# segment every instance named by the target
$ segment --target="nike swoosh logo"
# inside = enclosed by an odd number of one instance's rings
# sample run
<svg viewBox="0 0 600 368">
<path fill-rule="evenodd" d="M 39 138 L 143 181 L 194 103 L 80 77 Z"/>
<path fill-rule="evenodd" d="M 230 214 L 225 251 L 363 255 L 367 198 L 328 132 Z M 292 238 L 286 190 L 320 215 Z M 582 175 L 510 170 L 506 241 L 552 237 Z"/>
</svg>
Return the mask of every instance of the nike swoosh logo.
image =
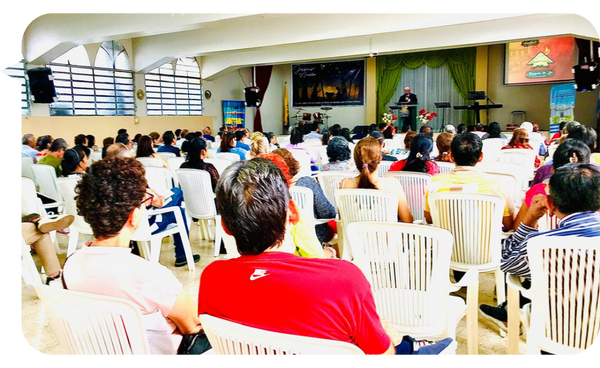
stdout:
<svg viewBox="0 0 600 368">
<path fill-rule="evenodd" d="M 262 277 L 264 277 L 270 275 L 267 270 L 257 269 L 255 269 L 253 274 L 250 276 L 250 280 L 253 281 Z"/>
</svg>

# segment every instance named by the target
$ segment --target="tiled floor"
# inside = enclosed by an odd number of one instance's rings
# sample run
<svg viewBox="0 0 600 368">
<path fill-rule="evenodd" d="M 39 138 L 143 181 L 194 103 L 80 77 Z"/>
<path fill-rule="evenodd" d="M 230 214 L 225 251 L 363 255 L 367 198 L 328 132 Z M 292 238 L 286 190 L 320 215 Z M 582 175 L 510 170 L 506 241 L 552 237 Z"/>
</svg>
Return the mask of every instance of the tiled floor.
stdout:
<svg viewBox="0 0 600 368">
<path fill-rule="evenodd" d="M 22 323 L 23 333 L 27 341 L 36 349 L 45 354 L 62 354 L 59 344 L 45 315 L 42 305 L 33 288 L 23 284 L 22 291 Z M 196 301 L 198 295 L 199 279 L 202 269 L 215 259 L 213 255 L 213 243 L 199 239 L 199 227 L 194 225 L 191 230 L 191 242 L 194 253 L 200 254 L 202 258 L 196 265 L 197 269 L 193 272 L 188 271 L 186 267 L 177 268 L 173 267 L 174 255 L 171 239 L 165 239 L 161 251 L 160 261 L 174 272 L 175 276 L 180 280 L 191 297 Z M 506 338 L 500 337 L 497 327 L 479 316 L 479 354 L 506 354 L 507 348 Z M 481 274 L 480 279 L 479 303 L 495 304 L 494 281 L 493 274 Z M 467 354 L 466 339 L 466 322 L 463 317 L 457 328 L 457 339 L 458 345 L 457 354 Z M 61 247 L 60 262 L 64 261 L 67 240 L 66 236 L 58 235 L 58 240 Z M 525 346 L 523 339 L 520 344 L 521 353 L 524 353 Z"/>
</svg>

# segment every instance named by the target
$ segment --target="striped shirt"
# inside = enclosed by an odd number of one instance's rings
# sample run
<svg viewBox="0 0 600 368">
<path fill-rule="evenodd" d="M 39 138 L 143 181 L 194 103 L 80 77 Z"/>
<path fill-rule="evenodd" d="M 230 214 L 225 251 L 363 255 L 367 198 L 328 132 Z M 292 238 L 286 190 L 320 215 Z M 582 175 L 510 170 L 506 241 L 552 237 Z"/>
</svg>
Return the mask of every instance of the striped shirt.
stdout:
<svg viewBox="0 0 600 368">
<path fill-rule="evenodd" d="M 528 240 L 539 235 L 550 236 L 569 236 L 592 237 L 600 237 L 600 212 L 579 212 L 567 216 L 560 220 L 556 229 L 541 233 L 536 229 L 528 226 L 521 223 L 514 234 L 504 240 L 502 249 L 501 270 L 507 273 L 523 277 L 530 278 L 530 271 L 527 250 L 527 246 Z"/>
</svg>

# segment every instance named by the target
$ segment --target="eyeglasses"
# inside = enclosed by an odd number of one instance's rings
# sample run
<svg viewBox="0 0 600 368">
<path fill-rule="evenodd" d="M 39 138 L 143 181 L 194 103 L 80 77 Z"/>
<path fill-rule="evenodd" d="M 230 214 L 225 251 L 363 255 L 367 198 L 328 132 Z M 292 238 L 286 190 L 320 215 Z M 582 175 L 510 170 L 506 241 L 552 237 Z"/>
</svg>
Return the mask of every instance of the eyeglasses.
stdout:
<svg viewBox="0 0 600 368">
<path fill-rule="evenodd" d="M 155 196 L 150 193 L 145 193 L 149 196 L 147 198 L 143 200 L 140 204 L 140 207 L 144 205 L 148 202 L 152 203 L 152 201 L 154 197 Z"/>
</svg>

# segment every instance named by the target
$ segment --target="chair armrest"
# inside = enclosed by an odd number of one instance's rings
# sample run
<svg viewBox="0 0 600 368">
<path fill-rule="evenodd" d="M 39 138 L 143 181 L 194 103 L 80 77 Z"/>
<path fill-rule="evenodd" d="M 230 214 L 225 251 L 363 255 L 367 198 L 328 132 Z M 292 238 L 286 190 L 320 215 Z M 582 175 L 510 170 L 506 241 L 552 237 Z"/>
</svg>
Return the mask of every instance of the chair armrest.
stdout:
<svg viewBox="0 0 600 368">
<path fill-rule="evenodd" d="M 422 225 L 426 224 L 424 220 L 415 220 L 411 223 L 415 224 Z"/>
<path fill-rule="evenodd" d="M 449 286 L 449 291 L 452 292 L 458 291 L 461 287 L 467 287 L 473 284 L 478 282 L 479 274 L 478 270 L 473 269 L 469 269 L 459 281 L 455 283 L 451 283 Z"/>
<path fill-rule="evenodd" d="M 157 208 L 149 209 L 147 211 L 147 215 L 150 216 L 166 213 L 171 212 L 176 212 L 174 211 L 178 209 L 177 205 L 172 207 Z"/>
<path fill-rule="evenodd" d="M 526 288 L 522 286 L 519 276 L 514 275 L 510 274 L 507 274 L 506 282 L 507 282 L 508 287 L 519 291 L 521 294 L 529 299 L 531 299 L 531 290 Z"/>
</svg>

